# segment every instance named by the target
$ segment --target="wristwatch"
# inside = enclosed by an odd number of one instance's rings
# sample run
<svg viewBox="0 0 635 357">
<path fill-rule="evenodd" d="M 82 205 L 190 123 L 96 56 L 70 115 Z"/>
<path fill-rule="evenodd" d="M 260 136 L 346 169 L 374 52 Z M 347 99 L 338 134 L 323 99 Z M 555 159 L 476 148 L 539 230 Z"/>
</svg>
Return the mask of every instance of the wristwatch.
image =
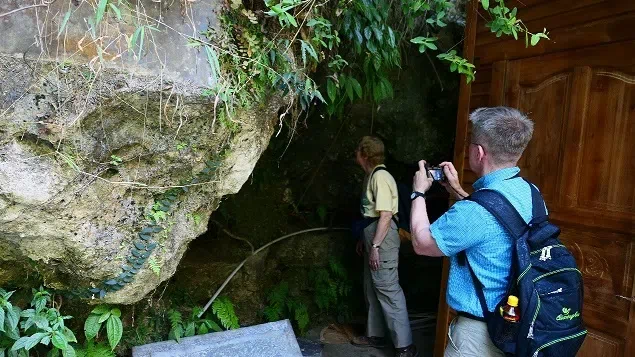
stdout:
<svg viewBox="0 0 635 357">
<path fill-rule="evenodd" d="M 425 194 L 421 192 L 417 191 L 413 191 L 410 197 L 411 201 L 414 201 L 416 198 L 421 197 L 425 199 Z"/>
<path fill-rule="evenodd" d="M 372 243 L 371 247 L 372 245 L 372 248 L 377 248 L 377 250 L 380 246 L 376 244 Z"/>
</svg>

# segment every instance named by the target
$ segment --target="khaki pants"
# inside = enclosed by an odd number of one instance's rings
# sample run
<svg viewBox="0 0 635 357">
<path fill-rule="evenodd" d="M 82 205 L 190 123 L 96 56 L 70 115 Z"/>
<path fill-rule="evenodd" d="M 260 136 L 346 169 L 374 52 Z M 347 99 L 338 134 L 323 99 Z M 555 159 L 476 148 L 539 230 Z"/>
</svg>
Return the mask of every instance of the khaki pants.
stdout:
<svg viewBox="0 0 635 357">
<path fill-rule="evenodd" d="M 444 357 L 505 357 L 504 353 L 497 348 L 492 342 L 489 336 L 485 322 L 475 320 L 461 316 L 453 320 L 448 331 L 449 340 L 444 353 Z"/>
<path fill-rule="evenodd" d="M 367 336 L 385 337 L 386 327 L 396 348 L 403 348 L 412 344 L 412 338 L 405 297 L 399 284 L 398 265 L 400 241 L 396 225 L 392 221 L 386 237 L 379 248 L 380 268 L 376 271 L 372 271 L 368 264 L 368 255 L 377 226 L 377 222 L 372 223 L 364 231 L 365 244 L 364 265 L 364 290 L 368 308 L 367 329 Z"/>
</svg>

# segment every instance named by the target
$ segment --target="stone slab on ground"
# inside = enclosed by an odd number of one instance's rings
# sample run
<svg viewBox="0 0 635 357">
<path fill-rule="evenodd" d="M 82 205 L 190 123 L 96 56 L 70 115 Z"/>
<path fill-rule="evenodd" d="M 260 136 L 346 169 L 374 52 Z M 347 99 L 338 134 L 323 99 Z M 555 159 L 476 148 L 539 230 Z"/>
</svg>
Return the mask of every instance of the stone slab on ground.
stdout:
<svg viewBox="0 0 635 357">
<path fill-rule="evenodd" d="M 246 327 L 240 329 L 183 338 L 180 343 L 173 341 L 166 341 L 134 347 L 132 353 L 134 357 L 251 357 L 255 356 L 264 357 L 301 357 L 302 354 L 289 320 L 281 321 Z"/>
</svg>

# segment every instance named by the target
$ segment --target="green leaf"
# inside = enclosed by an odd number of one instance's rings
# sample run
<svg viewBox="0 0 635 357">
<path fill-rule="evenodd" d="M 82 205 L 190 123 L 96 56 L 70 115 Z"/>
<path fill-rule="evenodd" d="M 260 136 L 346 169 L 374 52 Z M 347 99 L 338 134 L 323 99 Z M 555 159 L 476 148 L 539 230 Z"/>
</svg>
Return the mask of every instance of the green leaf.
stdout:
<svg viewBox="0 0 635 357">
<path fill-rule="evenodd" d="M 22 337 L 19 339 L 12 345 L 11 350 L 12 351 L 16 351 L 24 348 L 25 346 L 28 342 L 30 338 L 30 336 L 24 336 L 26 337 Z"/>
<path fill-rule="evenodd" d="M 138 26 L 140 27 L 137 27 L 131 38 L 129 42 L 129 49 L 134 49 L 137 43 L 139 37 L 141 33 L 143 26 Z"/>
<path fill-rule="evenodd" d="M 109 319 L 110 315 L 111 317 L 111 312 L 109 311 L 100 316 L 98 320 L 98 323 L 102 323 Z"/>
<path fill-rule="evenodd" d="M 121 320 L 119 317 L 112 315 L 107 322 L 107 330 L 108 340 L 112 350 L 118 345 L 121 339 L 123 332 L 123 328 Z"/>
<path fill-rule="evenodd" d="M 389 27 L 388 26 L 389 38 L 389 45 L 394 48 L 396 46 L 396 42 L 395 37 L 393 30 Z"/>
<path fill-rule="evenodd" d="M 101 315 L 97 315 L 91 314 L 86 320 L 84 326 L 85 335 L 88 340 L 91 340 L 95 338 L 99 331 L 101 327 L 101 323 L 99 321 Z"/>
<path fill-rule="evenodd" d="M 286 13 L 286 16 L 289 23 L 295 27 L 298 27 L 296 20 L 292 14 Z"/>
<path fill-rule="evenodd" d="M 69 348 L 68 342 L 65 336 L 61 333 L 57 331 L 56 330 L 53 334 L 52 339 L 51 339 L 54 346 L 63 351 Z"/>
<path fill-rule="evenodd" d="M 180 343 L 180 341 L 183 336 L 184 331 L 181 325 L 179 325 L 171 329 L 168 337 L 169 339 L 173 339 L 177 341 L 177 343 Z"/>
<path fill-rule="evenodd" d="M 196 326 L 194 322 L 191 322 L 187 324 L 184 334 L 185 337 L 190 337 L 195 335 L 196 333 Z"/>
<path fill-rule="evenodd" d="M 70 345 L 64 350 L 62 350 L 62 356 L 65 357 L 76 357 L 76 353 L 75 349 L 71 346 Z"/>
<path fill-rule="evenodd" d="M 36 315 L 33 319 L 33 321 L 38 328 L 40 329 L 44 329 L 47 327 L 49 327 L 49 321 L 46 316 L 40 315 Z"/>
<path fill-rule="evenodd" d="M 75 335 L 72 330 L 71 331 L 68 327 L 64 327 L 63 332 L 63 333 L 66 338 L 68 342 L 73 342 L 77 343 L 77 340 Z"/>
<path fill-rule="evenodd" d="M 350 101 L 352 102 L 354 100 L 352 84 L 348 79 L 348 77 L 346 77 L 346 80 L 344 84 L 347 96 L 348 96 Z"/>
<path fill-rule="evenodd" d="M 140 233 L 139 236 L 142 240 L 148 241 L 152 239 L 151 235 L 145 234 Z"/>
<path fill-rule="evenodd" d="M 5 312 L 3 307 L 1 305 L 0 307 L 0 332 L 5 332 L 4 321 L 5 323 Z"/>
<path fill-rule="evenodd" d="M 114 11 L 117 18 L 117 19 L 121 21 L 122 19 L 121 11 L 120 11 L 118 7 L 111 3 L 109 5 L 111 9 Z"/>
<path fill-rule="evenodd" d="M 212 309 L 214 314 L 218 317 L 221 323 L 225 328 L 230 329 L 235 329 L 239 328 L 238 318 L 235 313 L 233 305 L 230 300 L 226 297 L 220 297 L 215 300 L 212 305 Z"/>
<path fill-rule="evenodd" d="M 533 34 L 531 37 L 531 46 L 535 46 L 539 41 L 540 40 L 540 36 L 537 34 Z"/>
<path fill-rule="evenodd" d="M 47 336 L 47 333 L 39 332 L 41 333 L 36 333 L 31 336 L 28 337 L 28 341 L 26 342 L 24 347 L 27 351 L 31 349 L 37 345 L 43 338 Z"/>
<path fill-rule="evenodd" d="M 120 309 L 116 308 L 114 308 L 111 310 L 110 311 L 112 315 L 117 317 L 121 317 L 121 313 Z"/>
<path fill-rule="evenodd" d="M 351 77 L 349 77 L 349 81 L 351 82 L 351 87 L 352 85 L 353 89 L 359 98 L 363 97 L 362 96 L 362 89 L 360 84 L 355 78 Z"/>
<path fill-rule="evenodd" d="M 371 40 L 370 39 L 372 35 L 371 28 L 367 26 L 364 30 L 364 35 L 367 40 Z"/>
<path fill-rule="evenodd" d="M 489 0 L 481 0 L 482 5 L 485 10 L 488 10 L 489 6 Z"/>
<path fill-rule="evenodd" d="M 36 299 L 35 300 L 35 304 L 34 304 L 36 312 L 40 312 L 41 311 L 46 307 L 47 301 L 46 297 L 40 297 Z"/>
<path fill-rule="evenodd" d="M 17 328 L 19 320 L 20 310 L 20 309 L 14 306 L 10 306 L 10 308 L 6 310 L 5 322 L 5 326 L 9 329 L 7 330 L 13 330 Z"/>
<path fill-rule="evenodd" d="M 426 42 L 427 38 L 422 36 L 417 37 L 412 39 L 410 39 L 410 42 L 417 44 L 422 44 Z"/>
<path fill-rule="evenodd" d="M 333 80 L 329 78 L 328 80 L 327 78 L 327 94 L 331 102 L 331 103 L 335 102 L 337 90 L 336 86 Z"/>
<path fill-rule="evenodd" d="M 209 330 L 207 326 L 203 322 L 198 328 L 197 334 L 199 335 L 206 334 L 210 331 Z"/>
<path fill-rule="evenodd" d="M 316 89 L 313 93 L 314 96 L 319 99 L 322 103 L 326 103 L 326 101 L 323 97 L 320 91 Z"/>
<path fill-rule="evenodd" d="M 98 5 L 95 16 L 95 24 L 97 27 L 103 18 L 106 8 L 108 1 L 109 0 L 100 0 L 98 4 Z"/>
<path fill-rule="evenodd" d="M 43 337 L 46 336 L 46 333 L 37 333 L 31 336 L 26 336 L 22 337 L 15 342 L 11 348 L 11 351 L 17 351 L 22 349 L 29 350 L 38 344 Z"/>
<path fill-rule="evenodd" d="M 145 26 L 141 26 L 141 28 L 139 36 L 139 57 L 141 57 L 143 49 L 144 42 L 145 36 Z"/>
<path fill-rule="evenodd" d="M 57 37 L 58 37 L 61 35 L 65 28 L 70 18 L 71 14 L 71 10 L 69 9 L 66 13 L 60 25 L 60 29 L 59 29 Z"/>
</svg>

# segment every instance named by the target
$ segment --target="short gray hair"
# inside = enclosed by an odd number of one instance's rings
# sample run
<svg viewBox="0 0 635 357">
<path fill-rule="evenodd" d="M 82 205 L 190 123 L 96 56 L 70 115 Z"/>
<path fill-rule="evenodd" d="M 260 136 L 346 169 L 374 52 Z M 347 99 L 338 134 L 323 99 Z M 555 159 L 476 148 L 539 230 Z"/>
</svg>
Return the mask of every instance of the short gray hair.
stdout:
<svg viewBox="0 0 635 357">
<path fill-rule="evenodd" d="M 494 164 L 516 163 L 527 146 L 532 136 L 534 124 L 528 117 L 516 109 L 507 107 L 492 107 L 490 108 L 480 108 L 476 110 L 470 115 L 469 119 L 472 123 L 472 143 L 484 146 L 492 157 Z"/>
</svg>

